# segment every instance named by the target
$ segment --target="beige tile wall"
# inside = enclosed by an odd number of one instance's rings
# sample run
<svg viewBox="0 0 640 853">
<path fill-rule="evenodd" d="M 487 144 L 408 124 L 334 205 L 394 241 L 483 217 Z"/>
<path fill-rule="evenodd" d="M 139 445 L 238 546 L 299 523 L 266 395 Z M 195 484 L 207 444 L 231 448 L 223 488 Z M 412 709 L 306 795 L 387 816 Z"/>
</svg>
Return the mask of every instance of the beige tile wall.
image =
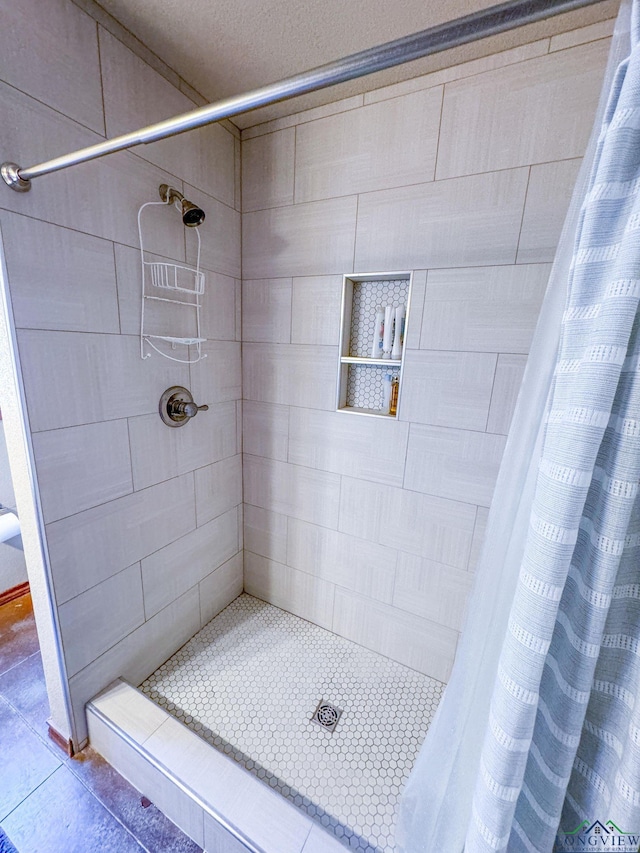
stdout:
<svg viewBox="0 0 640 853">
<path fill-rule="evenodd" d="M 83 704 L 118 674 L 139 682 L 242 590 L 240 424 L 240 201 L 238 140 L 227 127 L 215 126 L 39 179 L 27 195 L 0 188 L 0 213 L 52 573 L 78 741 L 86 737 Z M 0 2 L 5 25 L 0 33 L 1 157 L 27 165 L 192 108 L 176 74 L 174 84 L 125 46 L 97 6 L 98 21 L 69 0 Z M 137 212 L 142 202 L 156 200 L 160 182 L 174 184 L 207 212 L 201 231 L 208 292 L 203 317 L 207 359 L 196 365 L 180 365 L 156 356 L 142 362 L 139 352 L 140 294 Z M 185 235 L 177 211 L 155 208 L 149 213 L 149 249 L 178 262 L 193 260 L 194 234 Z M 183 429 L 171 430 L 156 415 L 160 394 L 172 384 L 190 385 L 198 402 L 211 407 Z M 165 318 L 168 331 L 178 323 L 173 307 Z"/>
<path fill-rule="evenodd" d="M 510 420 L 567 205 L 591 127 L 612 30 L 609 23 L 546 40 L 243 131 L 243 217 L 243 337 L 245 586 L 249 592 L 445 681 L 450 673 Z M 399 420 L 388 421 L 334 413 L 342 273 L 395 270 L 416 270 Z"/>
<path fill-rule="evenodd" d="M 611 27 L 598 25 L 245 130 L 242 145 L 228 123 L 40 178 L 26 196 L 0 191 L 0 212 L 53 578 L 78 741 L 85 737 L 84 703 L 116 676 L 139 682 L 243 589 L 242 548 L 246 543 L 245 589 L 441 679 L 450 671 L 498 465 L 553 251 L 594 112 Z M 31 164 L 202 103 L 197 94 L 91 2 L 0 0 L 8 24 L 0 34 L 0 87 L 3 158 Z M 139 299 L 136 213 L 164 181 L 175 185 L 208 212 L 201 231 L 209 297 L 203 314 L 206 360 L 191 367 L 138 356 Z M 397 423 L 334 414 L 341 273 L 415 268 L 403 402 Z M 155 411 L 160 393 L 171 384 L 187 384 L 211 409 L 183 431 L 162 430 Z M 156 210 L 148 248 L 163 258 L 193 262 L 194 242 L 187 243 L 172 211 Z M 23 32 L 19 50 L 10 33 Z"/>
</svg>

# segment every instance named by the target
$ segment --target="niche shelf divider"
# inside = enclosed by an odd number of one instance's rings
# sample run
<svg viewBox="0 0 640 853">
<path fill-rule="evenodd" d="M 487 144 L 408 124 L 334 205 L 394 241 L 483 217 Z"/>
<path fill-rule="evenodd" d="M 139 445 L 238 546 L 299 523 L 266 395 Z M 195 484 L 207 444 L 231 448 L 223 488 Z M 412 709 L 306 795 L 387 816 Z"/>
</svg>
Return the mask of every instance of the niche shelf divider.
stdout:
<svg viewBox="0 0 640 853">
<path fill-rule="evenodd" d="M 344 274 L 343 279 L 341 314 L 340 348 L 338 369 L 336 410 L 344 413 L 396 419 L 400 404 L 405 347 L 404 343 L 400 359 L 370 358 L 377 311 L 391 304 L 394 308 L 405 305 L 405 332 L 408 327 L 412 278 L 412 271 L 354 274 Z M 383 393 L 384 377 L 389 373 L 399 379 L 398 400 L 395 416 L 383 411 Z"/>
</svg>

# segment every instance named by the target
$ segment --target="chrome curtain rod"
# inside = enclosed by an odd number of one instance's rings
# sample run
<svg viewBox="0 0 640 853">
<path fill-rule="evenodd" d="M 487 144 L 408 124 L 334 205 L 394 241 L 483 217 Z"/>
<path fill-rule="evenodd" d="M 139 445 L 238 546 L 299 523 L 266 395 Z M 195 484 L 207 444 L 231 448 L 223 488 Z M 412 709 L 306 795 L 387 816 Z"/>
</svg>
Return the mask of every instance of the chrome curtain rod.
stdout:
<svg viewBox="0 0 640 853">
<path fill-rule="evenodd" d="M 0 168 L 0 173 L 6 185 L 19 192 L 28 191 L 34 178 L 141 144 L 146 144 L 234 116 L 257 108 L 373 73 L 559 14 L 594 4 L 601 0 L 511 0 L 492 7 L 349 56 L 245 94 L 221 100 L 215 103 L 30 167 L 22 168 L 15 163 L 5 162 Z"/>
</svg>

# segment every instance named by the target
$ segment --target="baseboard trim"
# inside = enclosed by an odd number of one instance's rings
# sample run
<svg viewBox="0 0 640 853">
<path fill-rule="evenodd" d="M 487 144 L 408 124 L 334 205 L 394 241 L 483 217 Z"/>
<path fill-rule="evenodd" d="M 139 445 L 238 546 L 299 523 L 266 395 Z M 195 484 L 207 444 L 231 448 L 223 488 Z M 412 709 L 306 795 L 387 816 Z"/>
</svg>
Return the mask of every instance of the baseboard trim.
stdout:
<svg viewBox="0 0 640 853">
<path fill-rule="evenodd" d="M 69 757 L 73 757 L 75 753 L 73 743 L 70 739 L 66 738 L 62 735 L 48 722 L 47 725 L 49 738 L 59 746 Z"/>
<path fill-rule="evenodd" d="M 30 589 L 29 583 L 28 581 L 11 588 L 1 593 L 0 594 L 0 606 L 1 606 L 29 593 Z"/>
</svg>

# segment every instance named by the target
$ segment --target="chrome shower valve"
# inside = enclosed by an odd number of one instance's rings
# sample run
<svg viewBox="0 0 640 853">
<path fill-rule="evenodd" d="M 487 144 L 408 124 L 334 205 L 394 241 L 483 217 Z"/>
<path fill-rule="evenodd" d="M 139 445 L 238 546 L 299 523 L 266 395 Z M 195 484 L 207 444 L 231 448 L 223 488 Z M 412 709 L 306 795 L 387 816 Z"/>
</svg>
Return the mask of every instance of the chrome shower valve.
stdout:
<svg viewBox="0 0 640 853">
<path fill-rule="evenodd" d="M 159 413 L 164 423 L 168 426 L 173 427 L 177 427 L 185 425 L 191 418 L 196 416 L 199 411 L 208 411 L 208 405 L 204 405 L 198 406 L 194 401 L 191 392 L 183 386 L 171 386 L 161 395 L 159 406 Z"/>
</svg>

